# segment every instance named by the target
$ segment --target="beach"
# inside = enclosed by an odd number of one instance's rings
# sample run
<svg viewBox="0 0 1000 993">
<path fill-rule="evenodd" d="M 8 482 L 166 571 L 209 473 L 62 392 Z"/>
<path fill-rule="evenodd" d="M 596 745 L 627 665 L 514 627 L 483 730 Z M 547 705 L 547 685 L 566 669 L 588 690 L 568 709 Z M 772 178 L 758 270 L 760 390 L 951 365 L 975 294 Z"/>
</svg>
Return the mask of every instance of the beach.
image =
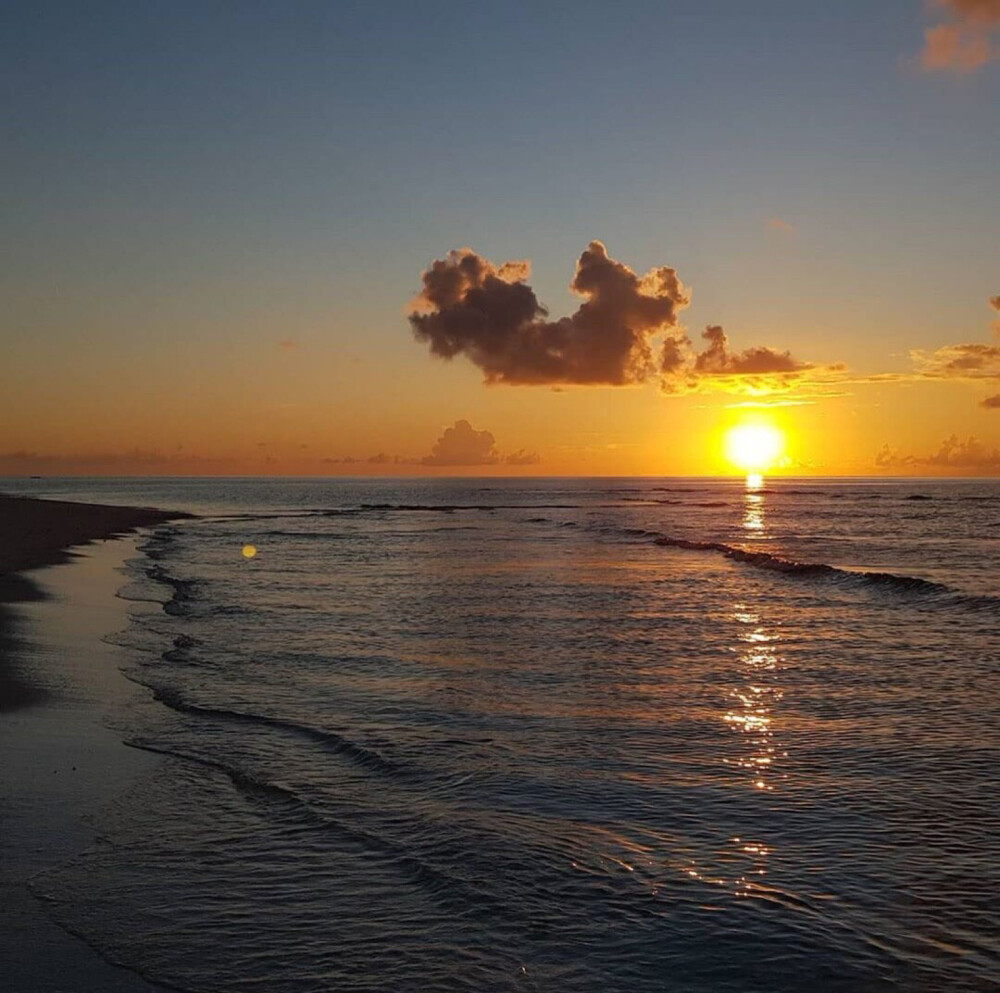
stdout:
<svg viewBox="0 0 1000 993">
<path fill-rule="evenodd" d="M 136 528 L 154 525 L 174 516 L 149 510 L 0 497 L 0 636 L 0 750 L 5 758 L 0 769 L 0 890 L 5 908 L 0 938 L 0 968 L 7 989 L 35 993 L 94 991 L 145 993 L 161 988 L 117 967 L 51 920 L 43 902 L 30 891 L 34 878 L 96 842 L 95 818 L 102 809 L 157 765 L 155 756 L 127 748 L 105 722 L 108 712 L 130 706 L 142 691 L 120 675 L 123 652 L 103 639 L 128 623 L 126 604 L 114 595 L 123 581 L 121 570 L 126 559 L 137 554 L 134 538 L 114 539 Z"/>
<path fill-rule="evenodd" d="M 184 515 L 151 509 L 35 499 L 0 494 L 0 712 L 38 701 L 44 696 L 42 688 L 25 680 L 18 670 L 15 649 L 14 620 L 8 605 L 35 601 L 43 596 L 41 588 L 23 573 L 70 560 L 79 553 L 71 550 L 92 542 L 124 534 L 137 528 L 151 526 Z"/>
</svg>

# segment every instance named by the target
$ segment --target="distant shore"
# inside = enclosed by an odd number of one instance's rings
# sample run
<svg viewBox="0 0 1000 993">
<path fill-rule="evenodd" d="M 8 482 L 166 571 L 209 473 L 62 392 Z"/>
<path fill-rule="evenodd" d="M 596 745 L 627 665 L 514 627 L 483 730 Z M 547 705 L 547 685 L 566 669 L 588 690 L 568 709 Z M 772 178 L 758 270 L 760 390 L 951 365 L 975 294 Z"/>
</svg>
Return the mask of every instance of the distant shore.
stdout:
<svg viewBox="0 0 1000 993">
<path fill-rule="evenodd" d="M 38 587 L 22 574 L 26 571 L 67 561 L 73 556 L 72 548 L 100 539 L 120 536 L 140 527 L 150 526 L 193 515 L 150 508 L 125 507 L 17 497 L 0 494 L 0 713 L 36 702 L 44 697 L 44 691 L 28 682 L 16 669 L 12 616 L 7 604 L 39 600 L 43 595 Z"/>
</svg>

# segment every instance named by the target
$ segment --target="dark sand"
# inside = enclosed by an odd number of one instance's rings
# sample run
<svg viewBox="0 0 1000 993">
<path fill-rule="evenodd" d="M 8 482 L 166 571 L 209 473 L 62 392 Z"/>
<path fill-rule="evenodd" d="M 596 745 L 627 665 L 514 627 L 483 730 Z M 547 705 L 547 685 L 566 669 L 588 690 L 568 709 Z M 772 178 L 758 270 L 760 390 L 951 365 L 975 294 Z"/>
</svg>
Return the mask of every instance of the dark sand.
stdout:
<svg viewBox="0 0 1000 993">
<path fill-rule="evenodd" d="M 121 674 L 126 653 L 103 639 L 127 626 L 129 605 L 116 597 L 125 559 L 136 554 L 135 541 L 104 541 L 136 529 L 184 516 L 152 510 L 0 497 L 0 696 L 0 896 L 4 909 L 0 926 L 0 988 L 18 993 L 153 993 L 161 988 L 105 959 L 57 925 L 33 890 L 37 882 L 96 841 L 94 817 L 142 777 L 155 774 L 161 758 L 123 746 L 120 734 L 108 727 L 107 716 L 142 704 L 147 694 Z M 39 569 L 29 580 L 19 570 Z M 73 553 L 69 546 L 89 546 Z"/>
<path fill-rule="evenodd" d="M 75 503 L 6 496 L 0 493 L 0 712 L 39 702 L 45 697 L 43 689 L 29 680 L 17 669 L 16 654 L 17 643 L 12 629 L 14 618 L 6 604 L 31 602 L 40 599 L 43 594 L 33 582 L 21 574 L 25 571 L 68 561 L 75 554 L 68 549 L 100 539 L 119 536 L 134 529 L 188 516 L 151 509 Z"/>
</svg>

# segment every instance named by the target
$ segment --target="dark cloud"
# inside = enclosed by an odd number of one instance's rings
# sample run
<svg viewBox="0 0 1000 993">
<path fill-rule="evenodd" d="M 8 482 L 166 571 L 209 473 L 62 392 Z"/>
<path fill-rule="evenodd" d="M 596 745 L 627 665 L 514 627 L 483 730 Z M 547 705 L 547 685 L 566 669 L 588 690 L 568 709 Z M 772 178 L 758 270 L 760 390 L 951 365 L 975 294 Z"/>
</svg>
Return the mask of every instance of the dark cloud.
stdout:
<svg viewBox="0 0 1000 993">
<path fill-rule="evenodd" d="M 952 435 L 941 443 L 937 451 L 925 456 L 901 455 L 889 446 L 885 444 L 876 455 L 875 464 L 881 468 L 933 467 L 944 469 L 969 470 L 979 473 L 991 473 L 1000 471 L 1000 449 L 988 447 L 976 438 L 971 436 L 963 440 L 956 435 Z"/>
<path fill-rule="evenodd" d="M 983 399 L 981 406 L 987 409 L 1000 409 L 1000 394 Z"/>
<path fill-rule="evenodd" d="M 423 289 L 409 318 L 416 339 L 428 344 L 433 354 L 449 359 L 462 353 L 484 372 L 487 384 L 589 384 L 622 385 L 642 382 L 654 371 L 649 338 L 677 327 L 677 314 L 690 300 L 674 269 L 659 266 L 642 277 L 609 256 L 603 243 L 594 240 L 580 256 L 571 288 L 585 300 L 573 315 L 552 322 L 526 281 L 531 272 L 527 262 L 510 262 L 498 267 L 469 249 L 452 252 L 422 273 Z"/>
<path fill-rule="evenodd" d="M 789 353 L 760 345 L 737 352 L 731 349 L 728 337 L 721 326 L 710 324 L 700 336 L 708 345 L 700 352 L 696 352 L 687 338 L 668 338 L 664 343 L 661 355 L 662 387 L 669 393 L 703 392 L 714 390 L 736 393 L 768 394 L 806 386 L 821 387 L 843 378 L 846 369 L 844 365 L 819 366 L 798 360 Z"/>
<path fill-rule="evenodd" d="M 694 368 L 696 373 L 708 375 L 761 375 L 775 373 L 792 373 L 805 371 L 812 368 L 809 364 L 796 361 L 788 351 L 779 352 L 767 347 L 753 347 L 737 354 L 730 350 L 728 338 L 721 326 L 714 325 L 706 328 L 701 337 L 709 343 L 708 347 L 695 357 Z"/>
<path fill-rule="evenodd" d="M 989 298 L 989 302 L 992 308 L 1000 312 L 1000 295 Z"/>
</svg>

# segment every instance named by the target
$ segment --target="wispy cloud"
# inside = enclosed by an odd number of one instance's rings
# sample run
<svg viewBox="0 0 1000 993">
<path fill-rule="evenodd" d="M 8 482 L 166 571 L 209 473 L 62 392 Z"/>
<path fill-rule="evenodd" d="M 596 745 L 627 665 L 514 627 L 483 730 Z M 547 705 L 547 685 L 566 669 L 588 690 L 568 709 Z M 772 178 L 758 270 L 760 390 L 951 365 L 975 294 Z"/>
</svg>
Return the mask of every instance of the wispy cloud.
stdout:
<svg viewBox="0 0 1000 993">
<path fill-rule="evenodd" d="M 797 228 L 792 224 L 778 217 L 771 217 L 766 220 L 766 227 L 771 231 L 790 237 L 794 237 L 797 233 Z"/>
</svg>

